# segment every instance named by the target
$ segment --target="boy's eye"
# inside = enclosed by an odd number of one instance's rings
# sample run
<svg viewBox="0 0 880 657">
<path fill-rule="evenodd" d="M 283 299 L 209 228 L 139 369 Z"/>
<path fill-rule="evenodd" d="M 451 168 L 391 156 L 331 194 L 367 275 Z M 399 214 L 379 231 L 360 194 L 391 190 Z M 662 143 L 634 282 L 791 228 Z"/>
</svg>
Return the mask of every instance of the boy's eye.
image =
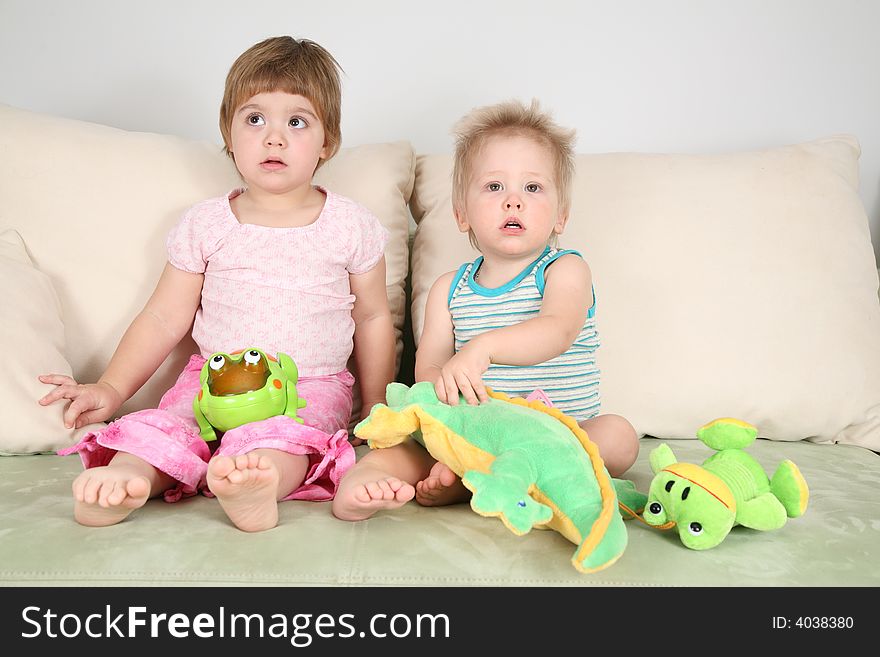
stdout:
<svg viewBox="0 0 880 657">
<path fill-rule="evenodd" d="M 289 122 L 290 127 L 300 129 L 307 127 L 306 121 L 299 117 L 292 117 Z"/>
<path fill-rule="evenodd" d="M 487 189 L 490 191 L 500 191 L 502 188 L 501 184 L 496 182 L 492 182 L 487 185 Z"/>
<path fill-rule="evenodd" d="M 528 192 L 533 193 L 539 192 L 541 188 L 539 184 L 535 183 L 530 183 L 525 186 L 525 190 Z"/>
<path fill-rule="evenodd" d="M 265 123 L 264 119 L 261 115 L 257 114 L 250 114 L 246 119 L 247 125 L 258 126 L 262 125 Z"/>
</svg>

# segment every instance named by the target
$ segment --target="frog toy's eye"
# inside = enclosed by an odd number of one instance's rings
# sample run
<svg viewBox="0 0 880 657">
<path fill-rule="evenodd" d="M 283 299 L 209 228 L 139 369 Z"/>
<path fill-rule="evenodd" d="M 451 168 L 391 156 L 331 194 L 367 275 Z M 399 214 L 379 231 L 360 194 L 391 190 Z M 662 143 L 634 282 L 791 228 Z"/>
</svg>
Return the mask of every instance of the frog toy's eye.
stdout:
<svg viewBox="0 0 880 657">
<path fill-rule="evenodd" d="M 662 505 L 658 502 L 654 502 L 649 505 L 649 512 L 654 515 L 658 515 L 662 513 L 663 509 Z"/>
<path fill-rule="evenodd" d="M 245 362 L 252 365 L 259 363 L 261 359 L 261 355 L 259 351 L 252 349 L 245 352 L 244 357 Z"/>
<path fill-rule="evenodd" d="M 694 536 L 698 536 L 702 533 L 703 529 L 702 525 L 697 522 L 691 522 L 688 527 L 688 531 Z"/>
<path fill-rule="evenodd" d="M 209 367 L 213 370 L 218 370 L 222 368 L 225 364 L 225 358 L 221 355 L 218 354 L 211 357 L 209 363 Z"/>
</svg>

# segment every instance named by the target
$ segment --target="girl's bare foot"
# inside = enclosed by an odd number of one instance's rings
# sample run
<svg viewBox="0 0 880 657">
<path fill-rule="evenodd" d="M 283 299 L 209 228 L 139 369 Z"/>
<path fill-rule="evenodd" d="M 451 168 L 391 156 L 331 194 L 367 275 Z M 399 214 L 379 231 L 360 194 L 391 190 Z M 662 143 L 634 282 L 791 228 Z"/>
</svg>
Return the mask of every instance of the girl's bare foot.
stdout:
<svg viewBox="0 0 880 657">
<path fill-rule="evenodd" d="M 449 467 L 439 461 L 432 466 L 428 477 L 416 484 L 415 500 L 422 506 L 438 506 L 447 505 L 468 500 L 470 496 L 470 492 L 462 483 L 460 479 Z"/>
<path fill-rule="evenodd" d="M 380 473 L 370 470 L 359 473 L 357 480 L 343 481 L 334 499 L 332 509 L 335 516 L 343 520 L 354 521 L 363 520 L 368 518 L 378 511 L 397 508 L 414 498 L 415 492 L 413 486 L 395 477 L 382 477 Z"/>
<path fill-rule="evenodd" d="M 121 522 L 134 510 L 144 505 L 149 498 L 151 489 L 151 481 L 137 469 L 119 465 L 112 465 L 87 469 L 75 479 L 72 486 L 74 499 L 74 518 L 81 524 L 92 527 L 108 526 Z"/>
<path fill-rule="evenodd" d="M 226 456 L 215 457 L 209 464 L 207 475 L 207 483 L 210 490 L 217 498 L 229 518 L 239 529 L 249 532 L 263 531 L 275 527 L 278 521 L 277 496 L 280 476 L 277 467 L 269 457 L 253 452 L 232 457 Z"/>
</svg>

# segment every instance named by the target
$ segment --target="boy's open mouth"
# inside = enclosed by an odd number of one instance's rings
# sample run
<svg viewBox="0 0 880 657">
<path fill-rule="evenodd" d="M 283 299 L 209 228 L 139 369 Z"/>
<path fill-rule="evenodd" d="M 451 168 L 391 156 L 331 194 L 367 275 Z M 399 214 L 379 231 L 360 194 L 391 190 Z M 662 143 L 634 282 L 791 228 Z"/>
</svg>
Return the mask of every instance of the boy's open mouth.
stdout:
<svg viewBox="0 0 880 657">
<path fill-rule="evenodd" d="M 509 218 L 502 227 L 502 230 L 509 231 L 515 231 L 524 230 L 524 227 L 518 219 Z"/>
</svg>

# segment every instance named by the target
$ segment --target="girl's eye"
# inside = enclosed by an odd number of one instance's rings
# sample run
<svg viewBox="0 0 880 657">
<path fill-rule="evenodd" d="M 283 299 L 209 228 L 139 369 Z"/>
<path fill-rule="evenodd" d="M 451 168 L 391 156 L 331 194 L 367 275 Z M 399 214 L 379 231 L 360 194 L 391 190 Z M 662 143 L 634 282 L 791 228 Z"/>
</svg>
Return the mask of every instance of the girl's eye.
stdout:
<svg viewBox="0 0 880 657">
<path fill-rule="evenodd" d="M 264 119 L 261 115 L 257 114 L 252 114 L 247 117 L 246 121 L 249 125 L 256 126 L 260 126 L 265 123 Z"/>
<path fill-rule="evenodd" d="M 500 191 L 502 188 L 501 184 L 496 182 L 492 182 L 487 185 L 487 189 L 494 192 L 496 191 Z"/>
<path fill-rule="evenodd" d="M 530 183 L 525 186 L 525 190 L 528 192 L 533 193 L 540 191 L 541 187 L 536 183 Z"/>
<path fill-rule="evenodd" d="M 302 118 L 298 117 L 292 117 L 289 122 L 290 127 L 300 129 L 307 127 L 306 122 Z"/>
</svg>

